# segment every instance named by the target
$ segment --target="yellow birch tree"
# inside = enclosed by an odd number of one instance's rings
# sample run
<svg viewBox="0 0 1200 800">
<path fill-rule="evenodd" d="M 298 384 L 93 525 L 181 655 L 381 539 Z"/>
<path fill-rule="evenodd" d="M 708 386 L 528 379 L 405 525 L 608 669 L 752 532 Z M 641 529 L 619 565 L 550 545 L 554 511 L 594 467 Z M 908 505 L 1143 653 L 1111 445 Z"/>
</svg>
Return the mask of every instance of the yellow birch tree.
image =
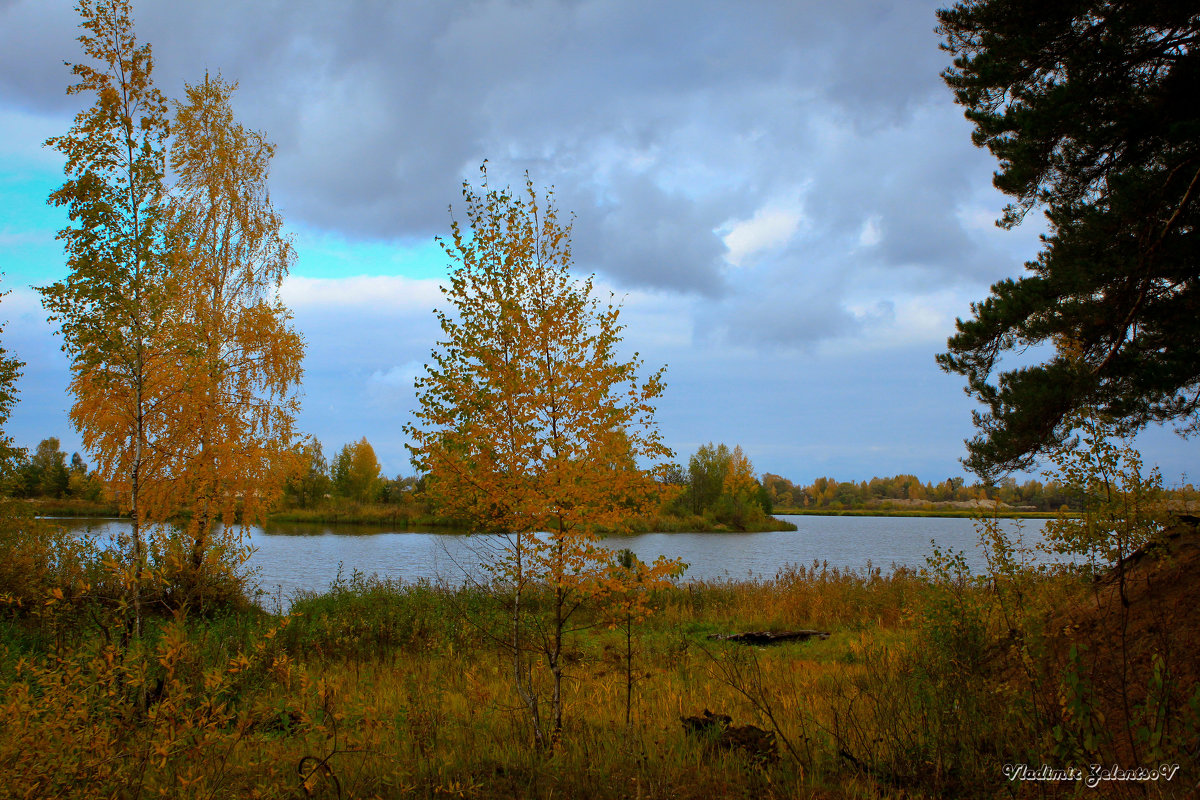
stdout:
<svg viewBox="0 0 1200 800">
<path fill-rule="evenodd" d="M 66 181 L 48 200 L 68 209 L 71 223 L 58 234 L 64 243 L 70 273 L 65 280 L 39 289 L 52 320 L 59 321 L 64 349 L 71 361 L 72 420 L 103 478 L 118 490 L 121 506 L 131 515 L 130 568 L 134 634 L 140 636 L 146 524 L 161 520 L 168 509 L 161 479 L 171 471 L 162 458 L 171 449 L 162 438 L 180 380 L 180 366 L 165 346 L 162 334 L 171 301 L 163 233 L 165 144 L 169 130 L 164 96 L 153 86 L 151 47 L 136 43 L 127 0 L 103 2 L 80 1 L 78 7 L 82 17 L 80 43 L 92 63 L 72 66 L 78 82 L 67 89 L 68 94 L 94 95 L 95 103 L 77 115 L 69 132 L 46 141 L 65 156 Z"/>
<path fill-rule="evenodd" d="M 625 639 L 625 724 L 627 732 L 631 729 L 633 692 L 636 681 L 634 670 L 635 648 L 635 625 L 645 620 L 652 612 L 652 593 L 665 589 L 686 570 L 686 565 L 681 561 L 660 556 L 650 565 L 642 561 L 629 548 L 617 552 L 607 567 L 602 581 L 604 617 L 610 628 L 618 628 Z"/>
<path fill-rule="evenodd" d="M 290 459 L 304 346 L 277 292 L 295 257 L 291 243 L 282 233 L 283 220 L 273 206 L 266 188 L 273 145 L 261 134 L 237 123 L 229 103 L 236 86 L 206 76 L 202 83 L 186 86 L 186 100 L 176 104 L 169 161 L 177 178 L 170 201 L 171 275 L 176 298 L 171 330 L 184 370 L 182 391 L 170 423 L 178 434 L 172 473 L 179 505 L 191 508 L 182 551 L 170 560 L 180 568 L 181 588 L 193 593 L 227 577 L 247 555 L 241 544 L 245 527 L 261 518 L 281 494 L 288 472 L 278 466 Z"/>
<path fill-rule="evenodd" d="M 345 445 L 336 456 L 332 468 L 332 476 L 335 489 L 343 496 L 355 502 L 364 503 L 375 497 L 381 485 L 381 468 L 373 448 L 364 435 L 358 442 Z"/>
<path fill-rule="evenodd" d="M 751 521 L 761 518 L 763 513 L 758 501 L 759 487 L 752 465 L 739 444 L 730 452 L 722 482 L 721 495 L 717 504 L 718 516 L 726 520 L 741 530 Z"/>
<path fill-rule="evenodd" d="M 531 719 L 535 743 L 540 747 L 562 728 L 563 651 L 571 617 L 603 578 L 605 560 L 593 545 L 599 526 L 619 527 L 632 515 L 657 506 L 659 488 L 653 474 L 671 454 L 660 439 L 654 420 L 654 403 L 663 390 L 662 369 L 639 381 L 640 359 L 619 357 L 619 307 L 596 300 L 591 277 L 577 282 L 570 274 L 570 227 L 560 224 L 551 193 L 540 199 L 527 175 L 523 194 L 488 187 L 485 163 L 480 193 L 464 181 L 467 226 L 453 221 L 450 241 L 438 240 L 453 264 L 448 286 L 441 287 L 448 309 L 435 311 L 443 336 L 416 385 L 419 403 L 415 424 L 407 425 L 414 465 L 427 475 L 427 497 L 443 515 L 468 522 L 474 532 L 499 535 L 493 574 L 507 591 L 511 608 L 509 636 L 515 688 Z M 550 730 L 543 726 L 531 655 L 534 645 L 550 675 Z M 535 587 L 549 595 L 543 617 L 530 615 L 526 596 Z M 650 465 L 650 469 L 613 469 L 631 461 Z"/>
<path fill-rule="evenodd" d="M 7 473 L 24 453 L 23 449 L 16 446 L 12 439 L 6 432 L 6 425 L 17 397 L 16 383 L 21 374 L 21 370 L 24 365 L 16 356 L 9 353 L 0 342 L 0 472 Z M 9 289 L 0 293 L 0 300 L 9 294 Z M 0 334 L 3 333 L 5 323 L 0 319 Z"/>
<path fill-rule="evenodd" d="M 186 552 L 178 552 L 176 577 L 191 580 L 222 558 L 238 559 L 238 541 L 212 542 L 214 526 L 242 511 L 244 521 L 253 520 L 281 490 L 280 469 L 291 438 L 303 345 L 276 293 L 293 257 L 265 188 L 272 145 L 234 121 L 228 104 L 233 88 L 216 79 L 187 87 L 187 101 L 177 105 L 172 140 L 165 97 L 153 86 L 150 46 L 136 43 L 127 0 L 80 0 L 81 44 L 92 63 L 73 66 L 78 81 L 67 93 L 95 95 L 95 104 L 78 115 L 70 132 L 46 142 L 66 155 L 66 181 L 49 202 L 67 207 L 72 223 L 58 235 L 65 242 L 69 271 L 67 279 L 42 289 L 43 303 L 60 325 L 64 348 L 71 360 L 72 420 L 102 479 L 115 489 L 131 520 L 130 571 L 134 629 L 139 632 L 148 549 L 163 554 L 169 544 L 158 525 L 185 508 L 193 512 L 185 532 Z M 178 182 L 169 193 L 165 180 L 168 147 Z"/>
</svg>

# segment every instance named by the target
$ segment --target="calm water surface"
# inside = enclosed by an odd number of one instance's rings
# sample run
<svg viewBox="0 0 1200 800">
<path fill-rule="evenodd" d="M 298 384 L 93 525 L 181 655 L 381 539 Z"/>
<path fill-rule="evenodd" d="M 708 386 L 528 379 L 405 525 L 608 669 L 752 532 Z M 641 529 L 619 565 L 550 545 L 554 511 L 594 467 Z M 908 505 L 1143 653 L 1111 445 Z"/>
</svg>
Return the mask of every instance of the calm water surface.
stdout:
<svg viewBox="0 0 1200 800">
<path fill-rule="evenodd" d="M 779 516 L 798 525 L 796 532 L 647 534 L 607 537 L 601 544 L 612 549 L 629 548 L 646 562 L 664 554 L 688 563 L 685 581 L 773 577 L 784 565 L 811 565 L 815 560 L 834 567 L 862 570 L 871 565 L 889 571 L 896 566 L 921 567 L 932 551 L 931 540 L 943 549 L 963 550 L 973 572 L 985 567 L 972 520 L 963 518 Z M 495 538 L 436 532 L 400 532 L 377 526 L 289 523 L 252 529 L 250 542 L 256 549 L 250 563 L 257 570 L 260 587 L 270 596 L 280 598 L 284 604 L 298 591 L 325 591 L 338 574 L 339 563 L 346 578 L 354 570 L 407 581 L 444 579 L 456 583 L 481 575 L 480 565 L 496 545 Z M 128 525 L 120 521 L 62 521 L 82 530 L 90 527 L 102 537 L 113 536 Z M 1026 539 L 1040 539 L 1044 520 L 1004 520 L 1007 530 L 1022 532 Z"/>
</svg>

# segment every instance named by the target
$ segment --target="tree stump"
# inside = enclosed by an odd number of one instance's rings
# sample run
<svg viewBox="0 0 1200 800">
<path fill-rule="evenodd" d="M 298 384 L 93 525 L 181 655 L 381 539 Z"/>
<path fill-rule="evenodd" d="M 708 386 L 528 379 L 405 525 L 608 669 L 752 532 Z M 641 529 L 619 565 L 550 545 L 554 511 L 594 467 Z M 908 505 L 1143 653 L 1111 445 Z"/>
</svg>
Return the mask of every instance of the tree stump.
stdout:
<svg viewBox="0 0 1200 800">
<path fill-rule="evenodd" d="M 701 715 L 680 718 L 686 733 L 700 739 L 705 749 L 711 752 L 719 750 L 731 751 L 740 751 L 759 764 L 772 763 L 778 760 L 778 751 L 774 732 L 764 730 L 752 725 L 731 725 L 732 720 L 729 715 L 713 713 L 706 708 Z"/>
</svg>

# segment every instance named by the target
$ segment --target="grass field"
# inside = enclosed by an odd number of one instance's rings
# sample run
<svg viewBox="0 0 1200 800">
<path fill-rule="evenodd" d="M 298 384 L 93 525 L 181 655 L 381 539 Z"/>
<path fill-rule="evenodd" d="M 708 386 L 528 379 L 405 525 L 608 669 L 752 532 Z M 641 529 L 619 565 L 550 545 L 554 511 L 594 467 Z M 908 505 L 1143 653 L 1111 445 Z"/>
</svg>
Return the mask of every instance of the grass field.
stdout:
<svg viewBox="0 0 1200 800">
<path fill-rule="evenodd" d="M 461 797 L 696 798 L 737 797 L 908 798 L 1077 796 L 1077 783 L 1008 782 L 1004 764 L 1182 764 L 1172 780 L 1108 784 L 1098 796 L 1188 796 L 1195 783 L 1200 707 L 1187 625 L 1167 630 L 1143 623 L 1184 608 L 1195 588 L 1195 559 L 1174 558 L 1171 596 L 1132 591 L 1128 608 L 1088 577 L 1069 573 L 998 573 L 985 580 L 968 577 L 947 557 L 926 575 L 901 569 L 890 575 L 796 568 L 764 581 L 690 584 L 653 593 L 650 617 L 627 628 L 597 604 L 582 605 L 565 640 L 563 724 L 544 748 L 535 747 L 530 714 L 514 690 L 511 595 L 505 591 L 399 584 L 355 574 L 323 594 L 296 597 L 287 617 L 235 604 L 207 615 L 151 613 L 141 638 L 127 636 L 126 615 L 103 582 L 18 607 L 11 597 L 0 630 L 0 795 L 16 797 Z M 544 717 L 551 687 L 539 646 L 550 606 L 543 588 L 526 595 L 522 611 L 531 649 L 523 654 Z M 711 634 L 792 629 L 826 631 L 828 638 L 754 648 L 712 639 Z M 681 720 L 707 711 L 729 716 L 731 728 L 688 733 Z M 1107 669 L 1118 646 L 1126 659 L 1119 681 Z"/>
</svg>

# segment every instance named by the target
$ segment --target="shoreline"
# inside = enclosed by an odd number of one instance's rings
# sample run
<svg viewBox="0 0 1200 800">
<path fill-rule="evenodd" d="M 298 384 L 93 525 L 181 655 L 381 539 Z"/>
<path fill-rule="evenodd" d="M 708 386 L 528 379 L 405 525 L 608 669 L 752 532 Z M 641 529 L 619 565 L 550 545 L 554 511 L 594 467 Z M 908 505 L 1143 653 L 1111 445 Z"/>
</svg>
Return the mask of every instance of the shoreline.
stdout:
<svg viewBox="0 0 1200 800">
<path fill-rule="evenodd" d="M 428 532 L 465 533 L 467 529 L 454 521 L 433 517 L 406 514 L 402 511 L 380 506 L 339 511 L 331 509 L 291 509 L 267 514 L 264 524 L 312 524 L 393 526 L 399 532 Z M 631 520 L 626 531 L 603 529 L 598 532 L 601 537 L 612 534 L 686 533 L 746 533 L 792 531 L 797 529 L 794 523 L 768 515 L 761 519 L 747 521 L 741 528 L 699 516 L 659 516 Z M 71 503 L 39 503 L 20 501 L 32 515 L 46 520 L 75 518 L 129 520 L 129 515 L 120 514 L 116 508 L 99 504 Z"/>
<path fill-rule="evenodd" d="M 740 527 L 699 516 L 659 516 L 632 520 L 624 533 L 675 533 L 796 531 L 795 524 L 778 518 L 784 516 L 848 516 L 883 517 L 1058 519 L 1064 512 L 986 508 L 892 508 L 817 508 L 775 509 L 763 519 L 750 521 Z M 403 530 L 433 530 L 460 532 L 466 529 L 451 520 L 407 513 L 401 509 L 382 506 L 343 509 L 290 509 L 273 512 L 266 516 L 265 523 L 306 524 L 392 525 Z M 41 518 L 94 518 L 129 519 L 114 506 L 76 501 L 43 502 L 18 500 L 30 513 Z M 1078 512 L 1065 512 L 1068 517 L 1078 516 Z M 603 530 L 602 535 L 617 531 Z"/>
<path fill-rule="evenodd" d="M 925 517 L 970 518 L 1043 519 L 1055 519 L 1061 516 L 1063 512 L 1041 511 L 1017 511 L 980 508 L 981 509 L 954 509 L 950 510 L 940 509 L 803 509 L 777 510 L 772 513 L 787 516 L 859 516 L 882 517 Z M 1068 512 L 1068 516 L 1078 516 L 1077 512 Z"/>
</svg>

